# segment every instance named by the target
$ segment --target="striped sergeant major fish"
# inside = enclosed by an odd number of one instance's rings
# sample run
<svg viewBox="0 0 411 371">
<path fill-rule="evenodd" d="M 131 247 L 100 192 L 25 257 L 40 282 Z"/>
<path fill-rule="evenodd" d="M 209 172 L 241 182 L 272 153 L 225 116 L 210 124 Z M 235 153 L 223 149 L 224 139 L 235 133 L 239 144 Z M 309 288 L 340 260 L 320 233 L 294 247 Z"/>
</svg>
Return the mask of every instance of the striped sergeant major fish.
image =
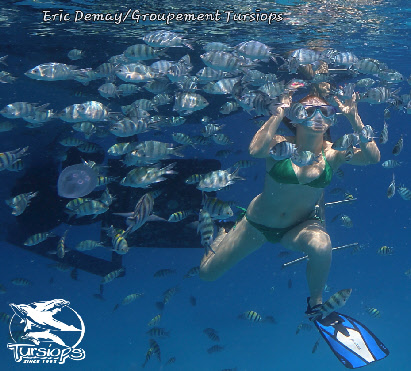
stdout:
<svg viewBox="0 0 411 371">
<path fill-rule="evenodd" d="M 0 171 L 4 170 L 10 167 L 19 159 L 23 156 L 27 155 L 26 151 L 27 151 L 29 147 L 26 147 L 22 149 L 19 148 L 12 151 L 4 152 L 5 153 L 0 153 Z"/>
<path fill-rule="evenodd" d="M 390 200 L 395 194 L 396 189 L 395 184 L 395 176 L 393 173 L 393 178 L 387 190 L 387 196 Z"/>
<path fill-rule="evenodd" d="M 407 188 L 404 186 L 400 186 L 398 189 L 398 193 L 402 198 L 403 199 L 407 201 L 407 200 L 411 200 L 411 191 Z"/>
<path fill-rule="evenodd" d="M 322 304 L 320 311 L 321 311 L 323 317 L 325 317 L 332 312 L 333 312 L 339 309 L 345 305 L 350 296 L 352 292 L 352 289 L 344 289 L 340 291 L 339 291 L 330 297 L 326 302 Z"/>
<path fill-rule="evenodd" d="M 43 233 L 38 233 L 33 235 L 26 239 L 26 240 L 24 243 L 25 246 L 34 246 L 46 240 L 47 238 L 56 236 L 54 233 L 50 232 L 41 232 Z"/>
<path fill-rule="evenodd" d="M 251 310 L 249 311 L 247 311 L 239 315 L 238 318 L 243 319 L 245 319 L 252 322 L 261 322 L 262 320 L 262 316 L 256 312 Z"/>
<path fill-rule="evenodd" d="M 393 247 L 389 247 L 384 245 L 377 250 L 377 254 L 382 255 L 393 255 L 394 249 Z"/>
<path fill-rule="evenodd" d="M 400 166 L 401 166 L 402 163 L 395 160 L 387 160 L 383 162 L 382 165 L 383 168 L 394 168 Z"/>
<path fill-rule="evenodd" d="M 400 154 L 403 148 L 403 136 L 401 135 L 400 139 L 398 141 L 395 145 L 392 151 L 392 153 L 396 156 Z"/>
<path fill-rule="evenodd" d="M 193 210 L 186 210 L 182 211 L 179 211 L 172 214 L 170 216 L 168 220 L 168 222 L 178 222 L 188 217 L 189 216 L 194 215 L 197 213 Z"/>
<path fill-rule="evenodd" d="M 386 122 L 384 120 L 384 124 L 383 129 L 380 134 L 379 140 L 380 144 L 384 144 L 387 143 L 388 139 L 388 126 Z"/>
<path fill-rule="evenodd" d="M 214 231 L 214 227 L 212 219 L 210 213 L 204 209 L 203 208 L 200 212 L 199 217 L 199 223 L 197 229 L 197 233 L 200 233 L 201 239 L 201 244 L 205 249 L 205 253 L 207 254 L 210 250 L 214 253 L 215 253 L 212 248 L 211 246 L 213 239 Z"/>
<path fill-rule="evenodd" d="M 109 208 L 107 205 L 97 200 L 91 200 L 89 201 L 81 203 L 78 207 L 77 207 L 71 211 L 66 211 L 69 215 L 70 217 L 76 214 L 76 218 L 92 215 L 93 215 L 93 219 L 98 216 L 97 215 L 105 213 Z"/>
<path fill-rule="evenodd" d="M 102 278 L 101 283 L 102 284 L 106 284 L 112 281 L 116 278 L 121 277 L 125 275 L 125 270 L 122 266 L 122 268 L 112 271 Z"/>
<path fill-rule="evenodd" d="M 13 209 L 12 214 L 16 216 L 18 216 L 22 214 L 30 203 L 31 199 L 37 196 L 38 192 L 30 192 L 28 193 L 20 194 L 11 199 L 5 201 L 7 205 L 11 207 Z"/>
<path fill-rule="evenodd" d="M 64 233 L 64 234 L 60 239 L 57 245 L 57 249 L 56 252 L 57 256 L 61 259 L 63 259 L 65 255 L 68 251 L 65 247 L 65 242 L 67 234 L 70 228 L 68 228 Z"/>
<path fill-rule="evenodd" d="M 278 143 L 270 149 L 269 153 L 271 157 L 275 160 L 282 160 L 288 158 L 290 158 L 296 150 L 296 145 L 292 143 L 285 141 L 281 141 L 283 142 Z"/>
<path fill-rule="evenodd" d="M 203 197 L 202 201 L 203 209 L 209 213 L 212 219 L 225 219 L 229 218 L 234 215 L 229 203 L 221 200 L 217 198 L 208 197 L 206 193 L 203 193 Z"/>
<path fill-rule="evenodd" d="M 245 178 L 238 176 L 239 167 L 232 172 L 229 170 L 220 170 L 214 171 L 204 174 L 197 187 L 197 189 L 206 192 L 218 191 L 232 184 L 239 180 L 245 180 Z"/>
<path fill-rule="evenodd" d="M 125 237 L 129 234 L 135 231 L 144 225 L 148 221 L 167 221 L 164 219 L 159 217 L 152 214 L 153 209 L 154 205 L 154 199 L 152 193 L 146 193 L 141 197 L 137 203 L 133 212 L 125 213 L 114 213 L 114 215 L 119 215 L 127 218 L 126 224 L 127 222 L 128 227 L 122 236 Z"/>
</svg>

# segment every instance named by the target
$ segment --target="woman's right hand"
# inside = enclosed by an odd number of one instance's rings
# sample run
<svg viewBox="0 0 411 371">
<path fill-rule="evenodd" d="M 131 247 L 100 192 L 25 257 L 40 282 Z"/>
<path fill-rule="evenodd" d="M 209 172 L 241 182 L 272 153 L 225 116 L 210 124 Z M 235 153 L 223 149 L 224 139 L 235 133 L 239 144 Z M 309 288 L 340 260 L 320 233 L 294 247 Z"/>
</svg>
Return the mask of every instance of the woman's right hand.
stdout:
<svg viewBox="0 0 411 371">
<path fill-rule="evenodd" d="M 347 99 L 343 104 L 337 96 L 334 96 L 334 100 L 337 104 L 340 110 L 348 119 L 355 118 L 358 113 L 357 106 L 356 98 L 357 98 L 355 91 L 350 99 Z"/>
</svg>

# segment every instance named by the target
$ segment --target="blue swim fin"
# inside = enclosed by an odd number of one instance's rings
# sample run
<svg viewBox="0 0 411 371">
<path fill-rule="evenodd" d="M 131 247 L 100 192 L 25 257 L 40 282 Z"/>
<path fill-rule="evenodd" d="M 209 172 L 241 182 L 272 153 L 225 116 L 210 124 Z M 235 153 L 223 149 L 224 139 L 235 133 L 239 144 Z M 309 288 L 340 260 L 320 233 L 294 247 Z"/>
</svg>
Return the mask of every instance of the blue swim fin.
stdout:
<svg viewBox="0 0 411 371">
<path fill-rule="evenodd" d="M 348 368 L 352 369 L 362 367 L 384 358 L 389 355 L 389 350 L 385 346 L 369 329 L 359 322 L 348 316 L 335 312 L 333 312 L 323 319 L 315 319 L 314 322 L 316 326 L 325 340 L 339 360 Z"/>
</svg>

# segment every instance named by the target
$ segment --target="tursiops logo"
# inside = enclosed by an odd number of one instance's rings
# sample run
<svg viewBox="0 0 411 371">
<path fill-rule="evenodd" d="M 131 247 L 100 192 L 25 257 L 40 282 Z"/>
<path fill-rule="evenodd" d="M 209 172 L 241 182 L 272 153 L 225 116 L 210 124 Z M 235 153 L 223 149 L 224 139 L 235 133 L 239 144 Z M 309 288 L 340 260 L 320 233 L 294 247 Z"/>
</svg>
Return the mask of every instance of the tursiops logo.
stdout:
<svg viewBox="0 0 411 371">
<path fill-rule="evenodd" d="M 84 336 L 85 328 L 83 321 L 79 314 L 69 306 L 70 302 L 62 299 L 53 299 L 55 300 L 35 302 L 30 304 L 9 304 L 14 312 L 9 325 L 11 339 L 15 342 L 7 345 L 8 349 L 12 350 L 16 362 L 31 363 L 52 363 L 64 364 L 67 358 L 74 360 L 81 360 L 85 358 L 85 353 L 83 349 L 77 348 Z"/>
</svg>

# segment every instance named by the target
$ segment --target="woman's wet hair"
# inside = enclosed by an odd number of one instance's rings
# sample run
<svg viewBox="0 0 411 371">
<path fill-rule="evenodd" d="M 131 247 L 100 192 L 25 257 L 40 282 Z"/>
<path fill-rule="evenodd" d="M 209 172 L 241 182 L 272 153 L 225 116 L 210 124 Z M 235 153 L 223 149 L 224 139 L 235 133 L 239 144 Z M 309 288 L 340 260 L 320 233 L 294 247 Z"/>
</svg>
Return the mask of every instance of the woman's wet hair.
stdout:
<svg viewBox="0 0 411 371">
<path fill-rule="evenodd" d="M 298 101 L 300 103 L 304 105 L 330 105 L 326 100 L 318 96 L 314 95 L 308 95 Z"/>
</svg>

